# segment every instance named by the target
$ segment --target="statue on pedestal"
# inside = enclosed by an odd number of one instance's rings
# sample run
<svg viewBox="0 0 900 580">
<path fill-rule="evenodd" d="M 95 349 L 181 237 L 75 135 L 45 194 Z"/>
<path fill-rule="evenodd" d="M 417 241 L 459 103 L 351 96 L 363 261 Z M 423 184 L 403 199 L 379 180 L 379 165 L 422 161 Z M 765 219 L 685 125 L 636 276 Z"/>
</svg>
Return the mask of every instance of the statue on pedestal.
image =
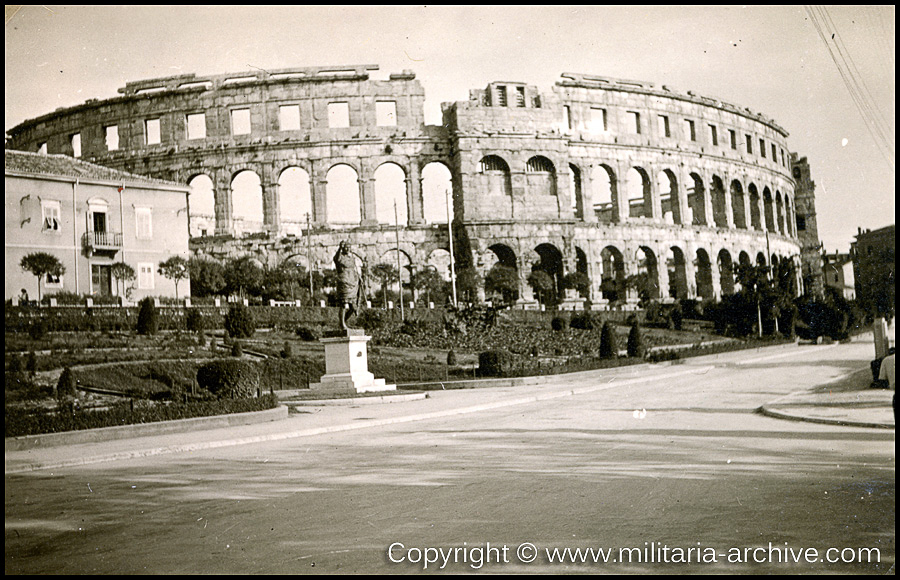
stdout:
<svg viewBox="0 0 900 580">
<path fill-rule="evenodd" d="M 348 330 L 347 320 L 350 316 L 357 315 L 365 302 L 364 285 L 364 279 L 357 267 L 356 259 L 351 252 L 347 241 L 342 241 L 334 257 L 334 262 L 338 278 L 337 292 L 341 307 L 340 320 L 341 330 Z"/>
</svg>

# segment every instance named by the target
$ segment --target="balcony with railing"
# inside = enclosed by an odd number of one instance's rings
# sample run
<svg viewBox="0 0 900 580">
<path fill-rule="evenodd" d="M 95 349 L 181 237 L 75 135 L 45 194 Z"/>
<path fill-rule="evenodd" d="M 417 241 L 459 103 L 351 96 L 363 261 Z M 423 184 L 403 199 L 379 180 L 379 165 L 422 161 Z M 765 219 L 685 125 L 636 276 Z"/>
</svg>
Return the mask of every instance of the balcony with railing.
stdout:
<svg viewBox="0 0 900 580">
<path fill-rule="evenodd" d="M 89 254 L 96 253 L 109 253 L 114 254 L 123 247 L 122 233 L 103 231 L 89 231 L 84 233 L 82 240 L 82 245 L 85 252 Z"/>
</svg>

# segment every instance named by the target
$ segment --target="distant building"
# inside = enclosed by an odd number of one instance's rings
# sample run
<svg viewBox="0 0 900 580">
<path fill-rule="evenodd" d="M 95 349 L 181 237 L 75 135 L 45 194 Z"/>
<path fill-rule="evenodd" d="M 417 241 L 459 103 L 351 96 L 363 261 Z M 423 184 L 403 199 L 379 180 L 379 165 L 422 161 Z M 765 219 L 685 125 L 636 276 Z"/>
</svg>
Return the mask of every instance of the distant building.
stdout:
<svg viewBox="0 0 900 580">
<path fill-rule="evenodd" d="M 856 298 L 856 289 L 852 255 L 848 253 L 843 254 L 837 253 L 824 255 L 823 277 L 825 286 L 836 289 L 845 299 L 852 300 Z"/>
<path fill-rule="evenodd" d="M 38 296 L 37 278 L 21 268 L 20 263 L 25 254 L 44 252 L 56 256 L 65 268 L 64 276 L 42 280 L 40 292 L 45 296 L 60 292 L 97 296 L 114 296 L 126 293 L 111 273 L 111 265 L 122 261 L 133 268 L 137 278 L 127 284 L 132 299 L 148 296 L 175 296 L 175 284 L 157 273 L 159 263 L 174 255 L 189 257 L 188 240 L 187 186 L 124 172 L 81 161 L 65 155 L 53 155 L 5 150 L 5 299 L 19 297 L 23 288 L 32 300 Z M 179 296 L 189 296 L 189 283 L 185 281 L 179 285 Z"/>
<path fill-rule="evenodd" d="M 895 226 L 891 225 L 875 230 L 858 230 L 856 241 L 851 244 L 851 252 L 854 258 L 854 272 L 858 299 L 862 307 L 873 315 L 893 315 L 895 288 Z"/>
</svg>

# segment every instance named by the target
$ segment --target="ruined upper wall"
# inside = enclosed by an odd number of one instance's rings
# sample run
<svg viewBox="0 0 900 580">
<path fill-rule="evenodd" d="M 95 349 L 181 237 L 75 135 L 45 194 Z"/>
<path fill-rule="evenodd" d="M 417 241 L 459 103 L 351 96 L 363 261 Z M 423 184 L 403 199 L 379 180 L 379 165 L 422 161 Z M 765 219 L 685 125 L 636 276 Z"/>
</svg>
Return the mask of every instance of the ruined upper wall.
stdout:
<svg viewBox="0 0 900 580">
<path fill-rule="evenodd" d="M 25 122 L 9 131 L 8 144 L 15 149 L 74 155 L 80 145 L 80 158 L 103 158 L 118 151 L 161 150 L 175 146 L 197 147 L 250 144 L 264 142 L 339 140 L 362 136 L 376 137 L 420 132 L 424 126 L 424 90 L 410 71 L 390 75 L 389 80 L 370 80 L 369 71 L 379 68 L 373 65 L 358 66 L 285 69 L 203 77 L 183 75 L 129 83 L 119 90 L 122 96 L 102 101 L 92 100 L 78 106 L 59 110 Z"/>
</svg>

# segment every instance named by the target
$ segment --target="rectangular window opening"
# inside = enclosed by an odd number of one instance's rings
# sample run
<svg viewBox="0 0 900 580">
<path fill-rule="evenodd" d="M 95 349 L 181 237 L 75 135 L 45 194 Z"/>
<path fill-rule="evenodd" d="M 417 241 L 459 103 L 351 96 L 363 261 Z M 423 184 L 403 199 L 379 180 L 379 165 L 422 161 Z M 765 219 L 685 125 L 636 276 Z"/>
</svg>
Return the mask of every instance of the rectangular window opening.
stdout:
<svg viewBox="0 0 900 580">
<path fill-rule="evenodd" d="M 243 135 L 251 133 L 251 120 L 250 109 L 236 109 L 231 111 L 232 125 L 232 135 Z"/>
<path fill-rule="evenodd" d="M 506 86 L 498 86 L 497 89 L 498 101 L 498 105 L 503 107 L 507 106 L 507 99 Z"/>
<path fill-rule="evenodd" d="M 150 208 L 135 208 L 136 226 L 136 237 L 139 239 L 152 239 L 152 212 Z"/>
<path fill-rule="evenodd" d="M 766 157 L 766 153 L 765 142 L 763 139 L 759 139 L 759 140 L 760 155 L 764 158 Z"/>
<path fill-rule="evenodd" d="M 717 127 L 714 125 L 709 125 L 710 135 L 711 144 L 714 146 L 718 146 L 718 142 Z"/>
<path fill-rule="evenodd" d="M 206 139 L 206 121 L 204 113 L 188 114 L 187 117 L 187 140 L 202 139 Z"/>
<path fill-rule="evenodd" d="M 737 148 L 736 136 L 736 132 L 733 130 L 729 130 L 729 134 L 730 144 L 731 149 L 736 150 Z"/>
<path fill-rule="evenodd" d="M 516 87 L 516 106 L 523 109 L 526 105 L 525 87 Z"/>
<path fill-rule="evenodd" d="M 378 126 L 397 126 L 396 109 L 396 102 L 392 101 L 376 101 L 376 121 Z"/>
<path fill-rule="evenodd" d="M 82 154 L 81 143 L 81 137 L 80 133 L 75 133 L 70 138 L 70 142 L 72 147 L 73 153 L 73 157 L 80 158 Z"/>
<path fill-rule="evenodd" d="M 607 113 L 605 108 L 591 108 L 591 130 L 595 132 L 608 132 Z"/>
<path fill-rule="evenodd" d="M 46 200 L 41 202 L 42 208 L 42 230 L 45 231 L 58 232 L 60 228 L 61 205 L 59 201 L 55 200 Z"/>
<path fill-rule="evenodd" d="M 286 105 L 280 107 L 280 130 L 285 131 L 291 131 L 300 130 L 300 110 L 299 105 Z"/>
<path fill-rule="evenodd" d="M 640 113 L 636 112 L 629 111 L 628 113 L 631 121 L 631 129 L 634 134 L 641 134 Z"/>
<path fill-rule="evenodd" d="M 685 119 L 685 136 L 691 141 L 696 141 L 696 133 L 695 124 L 693 120 Z"/>
<path fill-rule="evenodd" d="M 345 102 L 328 103 L 328 112 L 329 128 L 345 128 L 350 126 L 349 119 L 349 104 Z"/>
<path fill-rule="evenodd" d="M 105 139 L 107 151 L 113 151 L 118 150 L 119 146 L 119 142 L 118 127 L 115 125 L 105 127 Z"/>
<path fill-rule="evenodd" d="M 153 119 L 145 121 L 145 136 L 147 145 L 158 144 L 161 142 L 160 119 Z"/>
<path fill-rule="evenodd" d="M 659 115 L 658 118 L 659 130 L 660 136 L 665 137 L 671 137 L 670 130 L 669 120 L 668 116 L 663 115 Z"/>
</svg>

